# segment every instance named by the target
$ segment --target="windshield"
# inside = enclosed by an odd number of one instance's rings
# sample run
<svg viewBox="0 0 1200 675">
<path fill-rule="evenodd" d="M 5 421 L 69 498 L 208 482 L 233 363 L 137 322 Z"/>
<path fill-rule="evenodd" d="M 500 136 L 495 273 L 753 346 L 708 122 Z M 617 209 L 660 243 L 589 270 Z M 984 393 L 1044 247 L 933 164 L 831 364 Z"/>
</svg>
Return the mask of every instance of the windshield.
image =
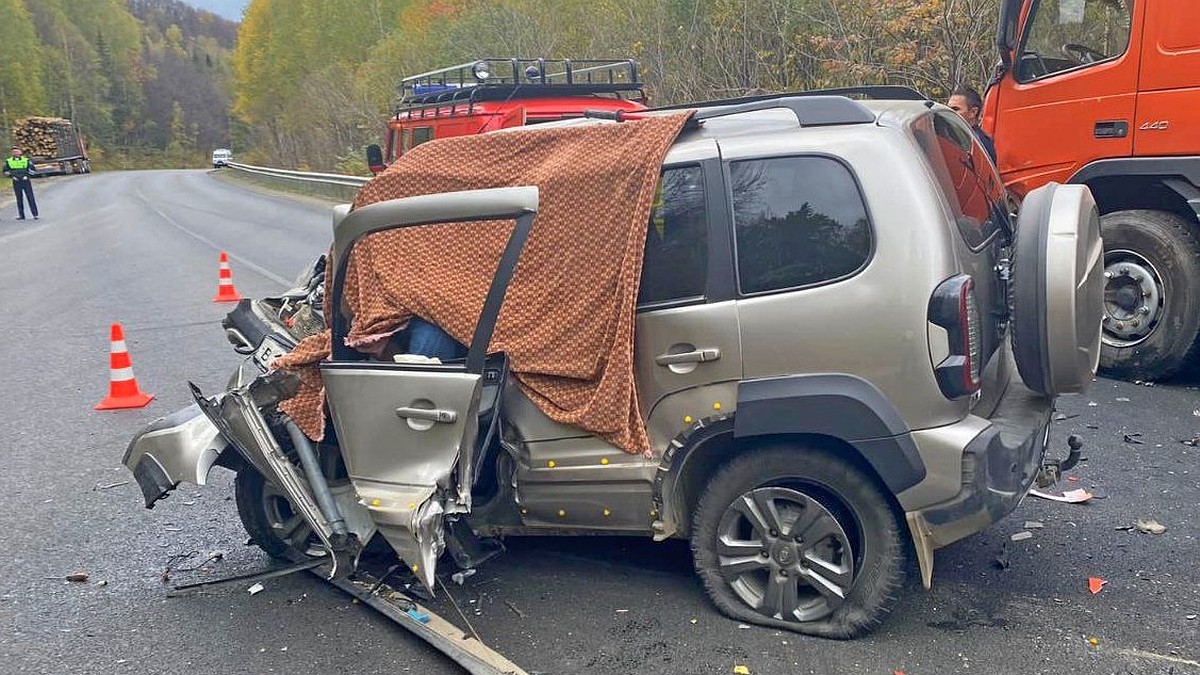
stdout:
<svg viewBox="0 0 1200 675">
<path fill-rule="evenodd" d="M 1121 56 L 1129 44 L 1131 19 L 1130 6 L 1134 0 L 1037 0 L 1033 6 L 1018 59 L 1017 73 L 1019 81 L 1027 81 L 1109 60 Z"/>
</svg>

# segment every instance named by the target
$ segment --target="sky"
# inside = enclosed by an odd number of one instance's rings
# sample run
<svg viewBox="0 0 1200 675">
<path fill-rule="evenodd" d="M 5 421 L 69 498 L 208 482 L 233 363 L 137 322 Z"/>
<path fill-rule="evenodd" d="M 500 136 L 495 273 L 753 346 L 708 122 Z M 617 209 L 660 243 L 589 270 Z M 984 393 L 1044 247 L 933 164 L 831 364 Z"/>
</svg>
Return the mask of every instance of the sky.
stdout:
<svg viewBox="0 0 1200 675">
<path fill-rule="evenodd" d="M 245 6 L 249 4 L 249 0 L 184 0 L 189 4 L 200 9 L 204 9 L 234 21 L 240 21 L 244 10 Z"/>
</svg>

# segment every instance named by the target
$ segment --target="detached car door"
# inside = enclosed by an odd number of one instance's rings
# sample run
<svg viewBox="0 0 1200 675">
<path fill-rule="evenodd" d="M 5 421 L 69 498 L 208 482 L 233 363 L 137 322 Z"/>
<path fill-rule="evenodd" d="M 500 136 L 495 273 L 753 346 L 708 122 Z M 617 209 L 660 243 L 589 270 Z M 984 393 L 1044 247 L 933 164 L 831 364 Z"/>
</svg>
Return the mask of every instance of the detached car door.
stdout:
<svg viewBox="0 0 1200 675">
<path fill-rule="evenodd" d="M 486 354 L 502 301 L 537 212 L 538 192 L 535 186 L 439 194 L 381 202 L 354 210 L 335 225 L 335 280 L 330 304 L 333 352 L 331 360 L 321 366 L 328 407 L 351 482 L 385 538 L 428 588 L 433 586 L 436 561 L 444 549 L 444 515 L 469 512 L 472 464 L 478 432 L 480 400 L 484 382 Z M 351 319 L 344 313 L 342 284 L 348 255 L 356 242 L 370 233 L 431 223 L 517 220 L 492 282 L 465 361 L 440 364 L 367 361 L 361 353 L 344 346 Z"/>
</svg>

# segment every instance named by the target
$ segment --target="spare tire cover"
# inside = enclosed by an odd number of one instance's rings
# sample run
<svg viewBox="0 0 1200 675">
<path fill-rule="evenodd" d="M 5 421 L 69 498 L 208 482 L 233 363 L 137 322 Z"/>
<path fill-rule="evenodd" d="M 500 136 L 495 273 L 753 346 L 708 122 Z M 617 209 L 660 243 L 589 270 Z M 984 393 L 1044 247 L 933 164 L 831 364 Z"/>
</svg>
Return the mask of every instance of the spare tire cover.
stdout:
<svg viewBox="0 0 1200 675">
<path fill-rule="evenodd" d="M 1012 330 L 1013 349 L 1018 370 L 1026 385 L 1033 390 L 1046 395 L 1082 392 L 1090 383 L 1098 365 L 1103 312 L 1103 247 L 1099 229 L 1099 213 L 1090 190 L 1087 186 L 1051 183 L 1029 193 L 1023 202 L 1018 219 L 1011 270 Z"/>
</svg>

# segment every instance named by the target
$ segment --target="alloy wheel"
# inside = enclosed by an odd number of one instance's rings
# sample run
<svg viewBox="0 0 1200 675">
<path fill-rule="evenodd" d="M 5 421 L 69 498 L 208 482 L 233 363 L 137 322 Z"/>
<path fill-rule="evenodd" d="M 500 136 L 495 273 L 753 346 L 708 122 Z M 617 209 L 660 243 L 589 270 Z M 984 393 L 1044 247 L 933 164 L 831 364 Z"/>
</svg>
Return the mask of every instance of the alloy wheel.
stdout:
<svg viewBox="0 0 1200 675">
<path fill-rule="evenodd" d="M 849 537 L 837 518 L 820 502 L 803 492 L 785 487 L 760 487 L 742 494 L 730 504 L 721 518 L 717 531 L 717 554 L 721 573 L 738 598 L 759 613 L 771 618 L 792 622 L 814 621 L 829 615 L 846 600 L 855 579 L 854 554 Z"/>
</svg>

